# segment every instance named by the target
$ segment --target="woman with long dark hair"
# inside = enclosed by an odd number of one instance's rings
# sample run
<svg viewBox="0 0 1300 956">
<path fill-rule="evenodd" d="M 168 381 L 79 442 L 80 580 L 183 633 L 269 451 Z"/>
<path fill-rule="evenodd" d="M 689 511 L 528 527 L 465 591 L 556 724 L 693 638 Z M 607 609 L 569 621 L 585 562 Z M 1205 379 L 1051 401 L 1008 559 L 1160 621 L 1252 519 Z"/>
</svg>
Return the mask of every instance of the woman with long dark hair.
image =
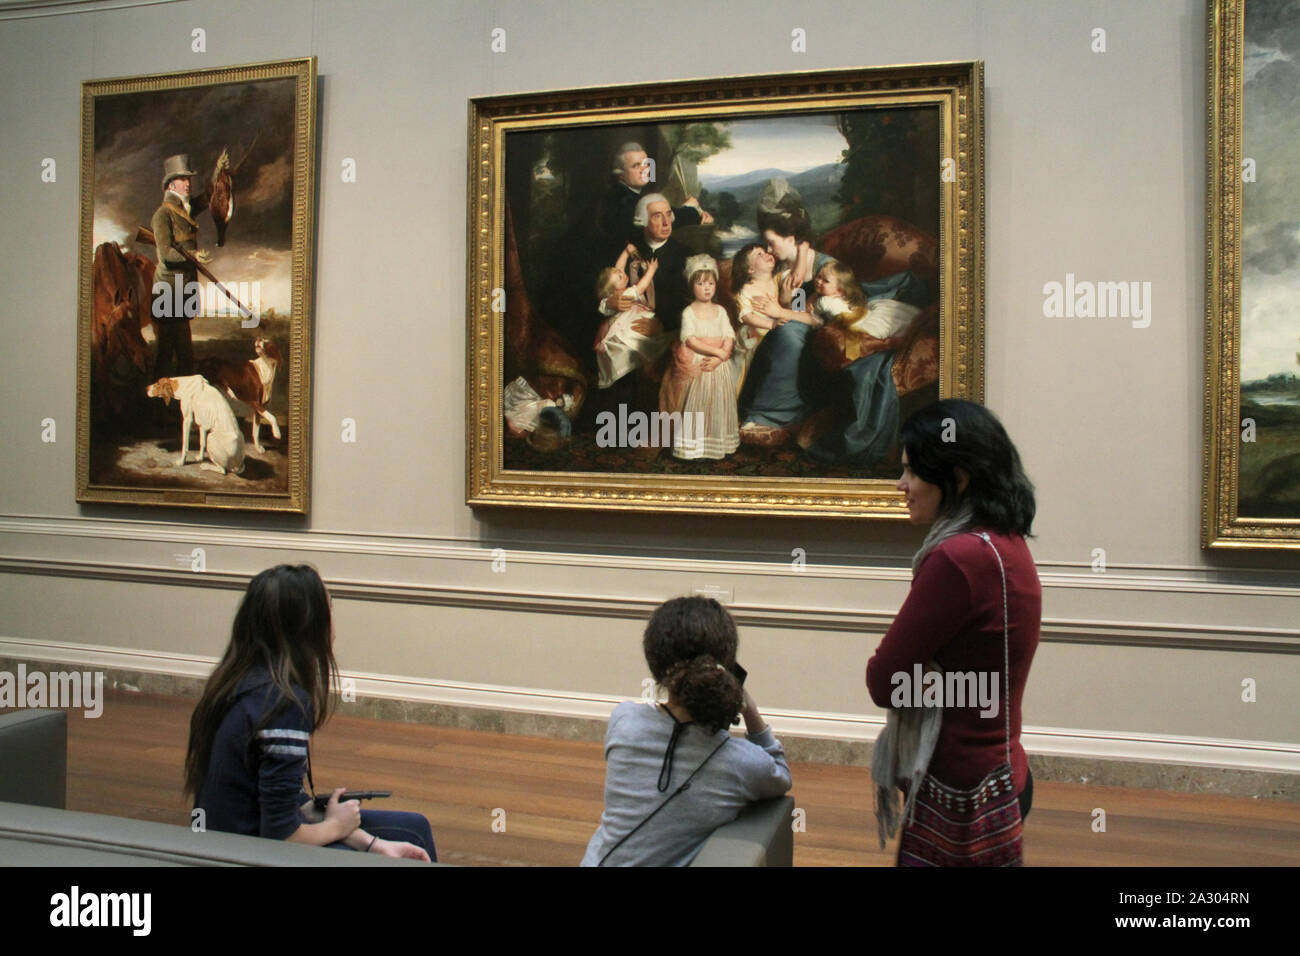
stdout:
<svg viewBox="0 0 1300 956">
<path fill-rule="evenodd" d="M 913 559 L 913 582 L 909 596 L 866 669 L 866 682 L 874 703 L 891 711 L 873 759 L 883 839 L 899 822 L 893 789 L 896 784 L 906 791 L 899 865 L 1018 865 L 1022 860 L 1021 825 L 1032 801 L 1032 779 L 1020 739 L 1022 698 L 1041 628 L 1041 586 L 1025 538 L 1029 534 L 1037 506 L 1017 451 L 999 420 L 983 406 L 950 398 L 919 409 L 902 425 L 903 473 L 897 487 L 904 494 L 911 521 L 931 528 Z"/>
<path fill-rule="evenodd" d="M 310 781 L 309 737 L 329 719 L 331 683 L 338 673 L 333 651 L 334 632 L 329 596 L 317 572 L 308 565 L 280 565 L 259 573 L 250 583 L 235 618 L 229 644 L 192 715 L 185 769 L 185 792 L 192 795 L 207 828 L 315 845 L 343 847 L 395 857 L 437 859 L 428 822 L 420 814 L 389 811 L 361 811 L 357 801 L 339 802 L 343 787 L 333 792 L 323 814 L 313 810 L 311 797 L 302 788 L 304 776 Z"/>
<path fill-rule="evenodd" d="M 627 701 L 614 708 L 604 742 L 607 765 L 604 810 L 599 828 L 590 841 L 582 866 L 683 866 L 690 863 L 714 829 L 735 819 L 747 803 L 784 794 L 792 784 L 783 750 L 741 682 L 743 674 L 736 663 L 737 631 L 729 614 L 716 601 L 698 596 L 670 599 L 656 610 L 644 633 L 643 648 L 652 677 L 669 693 L 667 703 Z M 747 739 L 733 738 L 728 730 L 739 712 L 746 723 Z"/>
</svg>

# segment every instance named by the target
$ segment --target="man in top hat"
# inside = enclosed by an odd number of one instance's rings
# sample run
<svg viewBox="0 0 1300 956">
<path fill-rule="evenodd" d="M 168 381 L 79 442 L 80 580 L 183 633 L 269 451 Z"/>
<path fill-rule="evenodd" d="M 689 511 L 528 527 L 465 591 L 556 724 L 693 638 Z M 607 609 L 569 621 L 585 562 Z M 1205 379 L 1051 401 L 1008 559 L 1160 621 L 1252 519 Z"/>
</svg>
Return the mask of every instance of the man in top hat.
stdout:
<svg viewBox="0 0 1300 956">
<path fill-rule="evenodd" d="M 198 276 L 196 268 L 178 250 L 185 249 L 203 263 L 210 261 L 210 253 L 199 250 L 197 217 L 207 204 L 207 193 L 191 196 L 191 177 L 198 175 L 191 169 L 188 154 L 177 154 L 164 160 L 163 198 L 151 221 L 156 253 L 154 325 L 158 346 L 154 374 L 161 375 L 166 363 L 174 361 L 173 375 L 187 375 L 193 372 L 193 355 L 189 316 L 185 315 L 184 304 Z M 180 277 L 182 295 L 176 295 L 176 278 Z M 164 292 L 159 284 L 169 287 Z"/>
</svg>

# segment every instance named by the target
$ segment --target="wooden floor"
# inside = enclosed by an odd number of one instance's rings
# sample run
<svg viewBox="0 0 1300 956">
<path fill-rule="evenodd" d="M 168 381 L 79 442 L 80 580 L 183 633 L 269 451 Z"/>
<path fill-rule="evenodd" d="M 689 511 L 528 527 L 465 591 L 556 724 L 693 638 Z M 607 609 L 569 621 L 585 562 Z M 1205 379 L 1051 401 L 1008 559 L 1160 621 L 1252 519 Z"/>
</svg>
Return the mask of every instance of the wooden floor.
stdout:
<svg viewBox="0 0 1300 956">
<path fill-rule="evenodd" d="M 462 865 L 567 866 L 577 865 L 601 816 L 604 764 L 600 745 L 337 716 L 313 738 L 313 772 L 318 787 L 384 788 L 396 794 L 381 806 L 422 812 L 431 820 L 441 861 Z M 1039 866 L 1300 865 L 1300 804 L 1036 781 L 1033 809 L 1025 828 L 1026 864 Z M 188 824 L 188 807 L 181 795 L 181 772 L 193 700 L 109 692 L 100 719 L 84 719 L 79 712 L 69 713 L 69 809 Z M 806 829 L 795 837 L 796 866 L 889 866 L 893 857 L 877 845 L 867 769 L 795 763 L 792 767 L 796 805 L 805 812 Z M 1093 832 L 1094 807 L 1106 810 L 1106 832 Z"/>
</svg>

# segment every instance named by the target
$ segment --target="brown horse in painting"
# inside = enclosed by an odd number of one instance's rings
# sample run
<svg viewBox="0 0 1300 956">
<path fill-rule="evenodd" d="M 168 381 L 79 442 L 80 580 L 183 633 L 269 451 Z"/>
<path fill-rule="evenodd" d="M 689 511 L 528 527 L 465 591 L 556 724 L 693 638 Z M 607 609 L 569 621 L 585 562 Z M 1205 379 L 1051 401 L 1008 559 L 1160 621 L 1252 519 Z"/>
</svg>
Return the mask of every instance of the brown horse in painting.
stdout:
<svg viewBox="0 0 1300 956">
<path fill-rule="evenodd" d="M 114 242 L 105 242 L 95 250 L 92 266 L 92 375 L 102 401 L 107 405 L 99 410 L 117 414 L 122 411 L 127 395 L 149 377 L 150 350 L 141 332 L 152 322 L 150 313 L 155 265 L 151 259 L 126 250 Z"/>
</svg>

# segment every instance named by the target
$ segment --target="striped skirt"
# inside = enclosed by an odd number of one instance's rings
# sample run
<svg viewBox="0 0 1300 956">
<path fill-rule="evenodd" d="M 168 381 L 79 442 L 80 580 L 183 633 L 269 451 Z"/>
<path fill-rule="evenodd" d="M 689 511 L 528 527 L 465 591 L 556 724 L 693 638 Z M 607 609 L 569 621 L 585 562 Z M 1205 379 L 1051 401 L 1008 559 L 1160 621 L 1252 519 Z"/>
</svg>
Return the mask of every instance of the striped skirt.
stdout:
<svg viewBox="0 0 1300 956">
<path fill-rule="evenodd" d="M 927 774 L 921 785 L 910 821 L 905 820 L 899 846 L 898 866 L 1022 866 L 1022 821 L 1011 768 L 1005 764 L 991 772 L 974 788 L 967 790 L 951 788 Z"/>
</svg>

